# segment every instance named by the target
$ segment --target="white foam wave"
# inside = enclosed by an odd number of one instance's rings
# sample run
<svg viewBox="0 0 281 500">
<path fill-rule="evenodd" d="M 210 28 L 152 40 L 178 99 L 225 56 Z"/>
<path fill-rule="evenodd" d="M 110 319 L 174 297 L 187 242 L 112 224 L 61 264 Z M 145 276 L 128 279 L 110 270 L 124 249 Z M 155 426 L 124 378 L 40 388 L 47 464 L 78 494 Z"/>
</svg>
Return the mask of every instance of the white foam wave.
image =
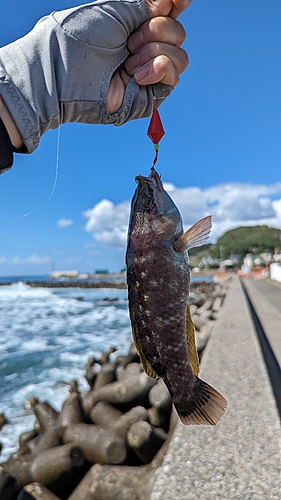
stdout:
<svg viewBox="0 0 281 500">
<path fill-rule="evenodd" d="M 25 414 L 22 405 L 27 398 L 34 395 L 42 401 L 47 399 L 58 411 L 67 395 L 70 381 L 77 378 L 80 390 L 86 390 L 88 387 L 84 377 L 84 366 L 89 356 L 99 357 L 100 353 L 112 346 L 118 349 L 117 354 L 127 352 L 131 339 L 131 331 L 127 306 L 127 290 L 101 289 L 47 289 L 33 288 L 23 283 L 0 287 L 0 408 L 12 424 L 3 427 L 1 434 L 1 441 L 4 446 L 0 461 L 5 460 L 16 449 L 18 437 L 21 432 L 32 428 L 34 417 Z"/>
</svg>

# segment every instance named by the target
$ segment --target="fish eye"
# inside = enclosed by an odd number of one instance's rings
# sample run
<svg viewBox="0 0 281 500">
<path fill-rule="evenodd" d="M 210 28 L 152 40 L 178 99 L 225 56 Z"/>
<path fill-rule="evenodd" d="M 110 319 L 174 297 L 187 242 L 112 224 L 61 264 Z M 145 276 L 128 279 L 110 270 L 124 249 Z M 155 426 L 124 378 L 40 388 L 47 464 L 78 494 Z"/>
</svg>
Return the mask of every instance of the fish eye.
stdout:
<svg viewBox="0 0 281 500">
<path fill-rule="evenodd" d="M 143 207 L 146 209 L 151 209 L 153 206 L 153 200 L 150 198 L 145 198 L 147 199 L 143 200 Z"/>
</svg>

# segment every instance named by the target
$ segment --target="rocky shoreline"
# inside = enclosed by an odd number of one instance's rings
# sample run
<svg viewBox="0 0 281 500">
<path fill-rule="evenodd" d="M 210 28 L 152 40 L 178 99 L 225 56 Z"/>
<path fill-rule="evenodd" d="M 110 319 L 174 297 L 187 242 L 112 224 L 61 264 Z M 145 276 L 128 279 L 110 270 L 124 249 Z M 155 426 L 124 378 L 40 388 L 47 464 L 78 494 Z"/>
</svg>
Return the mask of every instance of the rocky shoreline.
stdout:
<svg viewBox="0 0 281 500">
<path fill-rule="evenodd" d="M 33 412 L 36 418 L 34 428 L 22 434 L 19 439 L 19 449 L 5 462 L 0 464 L 0 499 L 15 500 L 147 500 L 153 488 L 155 472 L 161 464 L 178 419 L 172 407 L 170 396 L 162 380 L 151 379 L 144 372 L 133 344 L 127 355 L 114 358 L 114 349 L 104 353 L 100 359 L 90 358 L 85 366 L 85 377 L 89 385 L 89 390 L 80 394 L 76 380 L 71 383 L 68 396 L 58 414 L 48 402 L 40 402 L 34 396 L 25 401 L 25 410 Z M 226 294 L 228 282 L 217 283 L 202 281 L 191 284 L 190 306 L 196 330 L 197 347 L 200 358 L 210 336 L 213 325 Z"/>
<path fill-rule="evenodd" d="M 125 281 L 99 281 L 95 282 L 84 280 L 86 281 L 73 281 L 69 280 L 63 281 L 52 280 L 44 281 L 27 281 L 23 280 L 22 283 L 34 288 L 83 288 L 87 289 L 94 288 L 107 288 L 126 289 L 127 285 Z M 14 283 L 0 282 L 0 287 L 10 285 Z"/>
</svg>

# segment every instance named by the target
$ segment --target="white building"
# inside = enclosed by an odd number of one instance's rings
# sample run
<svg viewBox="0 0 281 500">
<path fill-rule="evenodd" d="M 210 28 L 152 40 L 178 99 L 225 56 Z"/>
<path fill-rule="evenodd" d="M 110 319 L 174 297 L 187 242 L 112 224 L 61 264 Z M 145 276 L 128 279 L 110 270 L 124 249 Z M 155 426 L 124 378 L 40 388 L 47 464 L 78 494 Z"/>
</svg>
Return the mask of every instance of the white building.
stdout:
<svg viewBox="0 0 281 500">
<path fill-rule="evenodd" d="M 76 270 L 65 270 L 63 271 L 55 271 L 51 272 L 50 278 L 53 279 L 67 278 L 72 279 L 77 279 L 79 276 L 79 272 Z"/>
<path fill-rule="evenodd" d="M 273 280 L 277 281 L 281 283 L 281 263 L 272 263 L 270 266 L 270 279 Z"/>
</svg>

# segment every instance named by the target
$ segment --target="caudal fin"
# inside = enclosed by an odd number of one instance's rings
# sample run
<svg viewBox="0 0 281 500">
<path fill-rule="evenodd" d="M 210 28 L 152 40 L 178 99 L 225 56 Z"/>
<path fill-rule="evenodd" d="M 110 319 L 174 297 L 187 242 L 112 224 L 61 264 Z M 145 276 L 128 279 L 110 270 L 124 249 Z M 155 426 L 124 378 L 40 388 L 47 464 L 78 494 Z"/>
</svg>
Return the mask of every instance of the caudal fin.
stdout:
<svg viewBox="0 0 281 500">
<path fill-rule="evenodd" d="M 197 378 L 191 399 L 187 402 L 183 404 L 175 404 L 175 407 L 180 418 L 183 424 L 188 425 L 216 425 L 221 418 L 227 406 L 227 402 L 221 394 L 207 383 L 198 378 Z"/>
</svg>

